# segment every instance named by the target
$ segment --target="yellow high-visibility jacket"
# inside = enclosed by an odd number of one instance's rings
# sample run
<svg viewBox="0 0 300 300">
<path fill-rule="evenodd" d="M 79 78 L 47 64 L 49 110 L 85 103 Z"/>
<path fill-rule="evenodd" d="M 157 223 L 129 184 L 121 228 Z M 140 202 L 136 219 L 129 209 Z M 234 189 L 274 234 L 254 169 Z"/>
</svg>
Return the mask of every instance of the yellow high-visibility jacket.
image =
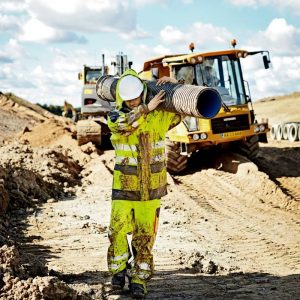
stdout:
<svg viewBox="0 0 300 300">
<path fill-rule="evenodd" d="M 116 109 L 109 113 L 108 118 L 108 125 L 112 133 L 111 140 L 113 146 L 115 150 L 115 164 L 113 180 L 112 200 L 125 200 L 142 201 L 158 199 L 167 194 L 167 177 L 165 157 L 165 136 L 169 128 L 176 126 L 181 121 L 181 117 L 173 113 L 157 109 L 148 113 L 145 103 L 147 88 L 144 83 L 143 103 L 132 110 L 127 109 L 120 96 L 117 83 L 116 92 Z M 122 76 L 119 81 L 125 76 L 130 74 L 138 77 L 138 74 L 132 70 L 127 70 Z"/>
</svg>

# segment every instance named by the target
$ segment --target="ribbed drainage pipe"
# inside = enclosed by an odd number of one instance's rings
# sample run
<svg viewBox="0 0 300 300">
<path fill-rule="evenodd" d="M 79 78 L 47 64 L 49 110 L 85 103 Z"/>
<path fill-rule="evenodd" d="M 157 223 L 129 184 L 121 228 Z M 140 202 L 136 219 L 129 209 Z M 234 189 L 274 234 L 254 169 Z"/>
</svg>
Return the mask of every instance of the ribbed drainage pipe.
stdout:
<svg viewBox="0 0 300 300">
<path fill-rule="evenodd" d="M 270 135 L 273 140 L 275 140 L 277 137 L 277 132 L 278 124 L 276 124 L 271 127 Z"/>
<path fill-rule="evenodd" d="M 290 126 L 290 123 L 287 123 L 283 124 L 283 139 L 286 140 L 288 139 L 288 135 Z"/>
<path fill-rule="evenodd" d="M 297 127 L 299 127 L 298 123 L 291 123 L 290 126 L 288 134 L 288 140 L 293 142 L 298 140 L 298 132 L 299 128 Z"/>
<path fill-rule="evenodd" d="M 201 86 L 187 85 L 167 83 L 157 86 L 155 81 L 146 81 L 147 89 L 147 95 L 146 102 L 148 103 L 159 91 L 164 90 L 166 93 L 165 102 L 161 104 L 160 108 L 164 110 L 190 116 L 205 118 L 212 118 L 217 115 L 221 107 L 221 97 L 218 91 L 212 88 Z M 103 99 L 109 101 L 115 101 L 117 78 L 110 76 L 104 76 L 99 79 L 96 85 L 96 91 L 98 96 Z"/>
<path fill-rule="evenodd" d="M 116 78 L 110 75 L 103 75 L 105 76 L 101 76 L 97 81 L 96 86 L 96 92 L 98 96 L 102 99 L 112 102 L 116 101 L 116 89 L 118 78 Z"/>
<path fill-rule="evenodd" d="M 283 124 L 278 124 L 277 128 L 276 137 L 277 140 L 282 140 L 283 138 Z"/>
</svg>

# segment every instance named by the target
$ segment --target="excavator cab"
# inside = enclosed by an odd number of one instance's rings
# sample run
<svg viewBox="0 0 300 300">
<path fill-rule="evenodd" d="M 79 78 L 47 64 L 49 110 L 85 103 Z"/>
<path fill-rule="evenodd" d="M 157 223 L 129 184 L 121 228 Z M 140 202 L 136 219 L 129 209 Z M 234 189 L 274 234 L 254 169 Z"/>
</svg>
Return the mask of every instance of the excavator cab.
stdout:
<svg viewBox="0 0 300 300">
<path fill-rule="evenodd" d="M 84 84 L 96 84 L 97 80 L 102 76 L 102 69 L 100 68 L 93 68 L 85 66 L 85 70 L 84 74 L 85 74 L 84 80 Z"/>
</svg>

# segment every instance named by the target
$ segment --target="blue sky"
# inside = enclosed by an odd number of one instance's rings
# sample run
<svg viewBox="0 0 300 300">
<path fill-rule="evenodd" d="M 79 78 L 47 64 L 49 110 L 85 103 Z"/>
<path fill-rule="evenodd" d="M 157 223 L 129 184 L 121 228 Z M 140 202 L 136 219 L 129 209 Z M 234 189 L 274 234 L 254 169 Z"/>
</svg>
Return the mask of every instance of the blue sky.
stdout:
<svg viewBox="0 0 300 300">
<path fill-rule="evenodd" d="M 271 70 L 264 70 L 261 59 L 249 57 L 243 61 L 244 76 L 249 82 L 253 100 L 263 97 L 280 95 L 300 91 L 300 0 L 212 0 L 208 1 L 196 0 L 44 0 L 0 0 L 0 92 L 12 92 L 33 102 L 62 105 L 65 98 L 74 105 L 79 107 L 82 84 L 76 77 L 84 64 L 101 65 L 101 53 L 105 54 L 107 65 L 114 59 L 115 55 L 122 51 L 133 63 L 133 68 L 140 71 L 145 60 L 159 55 L 188 52 L 189 42 L 195 42 L 197 52 L 230 48 L 230 42 L 233 37 L 238 40 L 238 48 L 249 50 L 270 50 L 272 65 Z"/>
</svg>

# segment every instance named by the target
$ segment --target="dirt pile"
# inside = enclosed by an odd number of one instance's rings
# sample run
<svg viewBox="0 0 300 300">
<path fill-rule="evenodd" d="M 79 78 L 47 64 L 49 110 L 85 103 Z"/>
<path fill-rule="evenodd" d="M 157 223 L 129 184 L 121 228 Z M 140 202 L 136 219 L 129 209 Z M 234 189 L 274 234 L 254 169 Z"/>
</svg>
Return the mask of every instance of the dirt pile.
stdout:
<svg viewBox="0 0 300 300">
<path fill-rule="evenodd" d="M 34 213 L 38 207 L 42 202 L 54 202 L 65 197 L 69 197 L 75 194 L 80 187 L 80 173 L 82 169 L 78 162 L 72 158 L 71 153 L 59 146 L 52 148 L 34 148 L 27 142 L 21 143 L 12 143 L 0 148 L 0 248 L 0 299 L 85 299 L 85 296 L 79 294 L 57 278 L 46 276 L 40 277 L 41 273 L 48 274 L 47 268 L 39 265 L 36 259 L 31 259 L 29 264 L 25 269 L 20 259 L 20 255 L 18 249 L 21 241 L 22 225 L 27 214 Z M 22 220 L 21 223 L 15 222 L 12 215 L 17 215 L 18 219 Z M 29 275 L 28 270 L 37 270 Z M 22 253 L 23 258 L 27 253 Z"/>
<path fill-rule="evenodd" d="M 81 166 L 84 167 L 91 159 L 95 155 L 103 153 L 102 151 L 98 149 L 91 143 L 86 144 L 79 147 L 76 138 L 76 127 L 73 121 L 67 118 L 59 117 L 54 118 L 56 119 L 50 119 L 42 123 L 37 125 L 31 129 L 23 132 L 19 135 L 19 140 L 24 143 L 29 144 L 35 148 L 40 147 L 44 148 L 59 149 L 58 153 L 59 152 L 65 153 L 75 161 Z"/>
<path fill-rule="evenodd" d="M 33 124 L 39 122 L 41 122 L 54 117 L 54 115 L 48 111 L 39 106 L 32 103 L 26 100 L 11 93 L 3 94 L 1 92 L 0 97 L 0 104 L 1 110 L 17 115 L 21 118 L 27 120 L 31 120 Z"/>
<path fill-rule="evenodd" d="M 81 168 L 78 163 L 73 160 L 70 156 L 59 147 L 55 149 L 45 148 L 33 148 L 28 144 L 20 144 L 14 143 L 0 148 L 0 170 L 2 183 L 0 188 L 3 190 L 1 205 L 1 212 L 4 213 L 9 205 L 11 209 L 30 206 L 34 203 L 34 199 L 38 199 L 38 201 L 45 201 L 51 198 L 61 198 L 65 196 L 69 196 L 74 195 L 76 191 L 75 186 L 80 184 L 80 174 Z"/>
<path fill-rule="evenodd" d="M 17 134 L 21 132 L 26 128 L 31 128 L 40 123 L 45 121 L 50 118 L 51 119 L 55 118 L 55 116 L 49 112 L 40 107 L 10 93 L 4 94 L 0 92 L 0 146 L 5 143 L 6 143 L 15 139 Z"/>
<path fill-rule="evenodd" d="M 57 118 L 48 120 L 36 126 L 30 130 L 25 131 L 20 137 L 21 140 L 29 142 L 33 147 L 47 147 L 51 146 L 56 143 L 60 139 L 67 136 L 71 137 L 76 138 L 76 129 L 74 123 L 70 120 L 62 118 Z"/>
<path fill-rule="evenodd" d="M 286 122 L 300 122 L 300 106 L 296 104 L 300 102 L 300 92 L 296 92 L 291 94 L 283 96 L 270 97 L 253 102 L 254 111 L 259 122 L 263 118 L 268 119 L 271 126 L 275 124 Z"/>
<path fill-rule="evenodd" d="M 82 167 L 89 159 L 89 155 L 84 154 L 76 145 L 76 141 L 74 141 L 75 127 L 71 120 L 55 116 L 40 107 L 12 94 L 1 94 L 0 94 L 0 229 L 0 299 L 89 299 L 83 295 L 77 292 L 55 277 L 47 276 L 49 272 L 46 266 L 39 261 L 39 257 L 29 255 L 22 250 L 23 240 L 23 232 L 27 215 L 38 212 L 38 207 L 44 202 L 55 202 L 66 197 L 72 197 L 80 188 Z M 97 150 L 91 146 L 85 146 L 85 152 L 92 153 Z"/>
<path fill-rule="evenodd" d="M 34 278 L 27 276 L 20 262 L 20 256 L 18 250 L 13 246 L 9 247 L 5 245 L 0 248 L 0 299 L 22 300 L 27 299 L 90 299 L 83 295 L 79 295 L 79 293 L 69 287 L 63 282 L 54 277 L 48 276 L 42 277 L 38 276 Z"/>
</svg>

